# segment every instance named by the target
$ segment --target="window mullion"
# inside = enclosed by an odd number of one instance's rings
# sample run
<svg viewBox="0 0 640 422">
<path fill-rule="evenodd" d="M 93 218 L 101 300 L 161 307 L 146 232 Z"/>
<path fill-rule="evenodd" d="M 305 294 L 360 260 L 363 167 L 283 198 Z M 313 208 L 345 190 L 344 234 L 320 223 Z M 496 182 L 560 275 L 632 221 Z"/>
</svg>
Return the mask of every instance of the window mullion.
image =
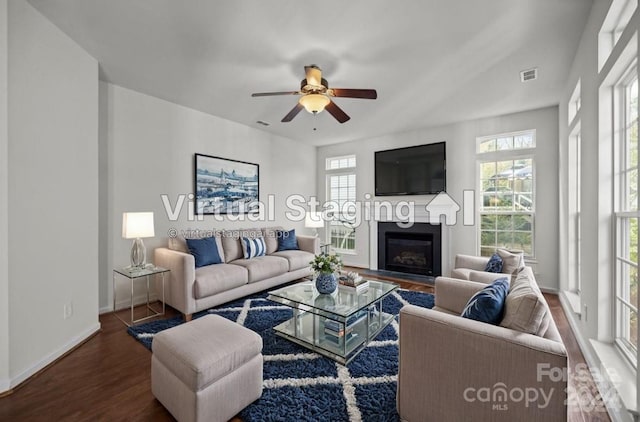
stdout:
<svg viewBox="0 0 640 422">
<path fill-rule="evenodd" d="M 630 265 L 635 268 L 638 268 L 638 263 L 632 261 L 623 257 L 623 256 L 618 255 L 617 257 L 616 255 L 616 259 L 629 265 Z"/>
<path fill-rule="evenodd" d="M 632 304 L 624 298 L 617 294 L 616 299 L 627 307 L 634 312 L 637 312 L 637 307 Z"/>
</svg>

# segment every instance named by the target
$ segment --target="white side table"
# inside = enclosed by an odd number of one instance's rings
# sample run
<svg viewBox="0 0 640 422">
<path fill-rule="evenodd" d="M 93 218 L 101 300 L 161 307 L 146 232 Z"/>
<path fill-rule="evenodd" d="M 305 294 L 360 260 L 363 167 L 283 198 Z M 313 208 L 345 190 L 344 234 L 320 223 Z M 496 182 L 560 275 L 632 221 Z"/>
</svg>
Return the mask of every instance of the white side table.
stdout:
<svg viewBox="0 0 640 422">
<path fill-rule="evenodd" d="M 129 267 L 116 269 L 113 270 L 113 307 L 115 316 L 128 326 L 158 316 L 165 315 L 165 274 L 171 270 L 155 266 L 141 268 L 133 268 Z M 117 315 L 116 308 L 116 279 L 118 275 L 129 278 L 131 286 L 131 298 L 130 306 L 131 318 L 130 322 L 125 321 Z M 147 295 L 146 306 L 147 316 L 134 320 L 134 281 L 138 280 L 143 278 L 146 279 L 146 289 Z M 151 307 L 149 302 L 150 290 L 150 277 L 160 274 L 162 278 L 162 311 L 160 312 L 155 310 Z M 149 311 L 153 312 L 151 315 Z"/>
</svg>

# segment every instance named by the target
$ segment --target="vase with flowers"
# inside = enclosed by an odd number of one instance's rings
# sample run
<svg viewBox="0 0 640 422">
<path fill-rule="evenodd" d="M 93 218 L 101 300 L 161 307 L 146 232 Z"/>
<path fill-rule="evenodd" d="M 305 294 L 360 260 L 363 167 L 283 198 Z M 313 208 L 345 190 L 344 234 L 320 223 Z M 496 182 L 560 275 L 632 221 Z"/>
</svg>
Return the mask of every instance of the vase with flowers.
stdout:
<svg viewBox="0 0 640 422">
<path fill-rule="evenodd" d="M 342 262 L 340 257 L 336 254 L 321 253 L 321 254 L 315 256 L 314 260 L 309 263 L 316 274 L 315 284 L 319 293 L 324 294 L 332 294 L 337 288 L 337 280 L 336 273 L 339 272 L 342 267 Z"/>
</svg>

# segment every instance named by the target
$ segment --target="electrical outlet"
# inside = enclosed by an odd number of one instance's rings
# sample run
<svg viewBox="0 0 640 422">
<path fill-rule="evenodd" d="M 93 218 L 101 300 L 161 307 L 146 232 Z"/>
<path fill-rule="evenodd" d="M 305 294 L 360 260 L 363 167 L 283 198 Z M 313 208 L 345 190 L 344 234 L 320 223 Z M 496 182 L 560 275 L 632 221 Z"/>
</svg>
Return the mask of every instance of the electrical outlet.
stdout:
<svg viewBox="0 0 640 422">
<path fill-rule="evenodd" d="M 68 319 L 72 317 L 73 315 L 73 304 L 72 302 L 68 302 L 70 303 L 65 304 L 63 308 L 63 313 L 64 319 Z"/>
</svg>

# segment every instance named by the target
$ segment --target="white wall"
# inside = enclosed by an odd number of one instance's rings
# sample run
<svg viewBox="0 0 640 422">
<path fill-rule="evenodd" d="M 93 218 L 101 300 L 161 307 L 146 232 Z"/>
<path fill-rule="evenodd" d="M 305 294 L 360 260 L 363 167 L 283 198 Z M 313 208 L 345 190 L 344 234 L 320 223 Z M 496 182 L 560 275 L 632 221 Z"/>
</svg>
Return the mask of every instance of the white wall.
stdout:
<svg viewBox="0 0 640 422">
<path fill-rule="evenodd" d="M 9 293 L 8 270 L 8 148 L 7 107 L 7 89 L 8 29 L 8 11 L 7 0 L 0 0 L 0 391 L 6 390 L 10 387 L 9 374 L 9 304 L 8 299 Z"/>
<path fill-rule="evenodd" d="M 9 328 L 10 376 L 14 385 L 32 374 L 98 329 L 98 170 L 98 63 L 57 28 L 23 0 L 12 0 L 9 4 L 8 118 L 9 236 L 8 268 L 9 282 Z M 63 307 L 71 302 L 73 306 L 73 317 L 64 320 Z"/>
<path fill-rule="evenodd" d="M 476 189 L 476 137 L 530 129 L 535 129 L 537 146 L 535 154 L 536 188 L 537 206 L 535 220 L 536 256 L 538 263 L 536 270 L 540 285 L 550 289 L 558 289 L 558 182 L 557 159 L 558 137 L 558 108 L 554 106 L 530 111 L 458 123 L 410 132 L 386 135 L 374 138 L 318 148 L 317 167 L 317 190 L 322 202 L 326 195 L 324 164 L 326 157 L 355 154 L 357 159 L 357 198 L 363 200 L 365 193 L 374 193 L 374 151 L 445 141 L 447 146 L 447 191 L 461 206 L 463 190 Z M 458 225 L 450 229 L 450 250 L 448 254 L 452 260 L 456 253 L 477 254 L 477 226 L 462 226 L 462 214 L 458 214 Z M 343 255 L 344 262 L 357 266 L 368 267 L 370 240 L 367 225 L 363 224 L 356 230 L 357 256 Z M 428 203 L 432 196 L 405 196 L 401 197 L 379 197 L 383 200 L 410 200 L 421 203 Z M 452 262 L 445 262 L 442 269 L 445 274 L 451 268 Z"/>
<path fill-rule="evenodd" d="M 100 117 L 101 121 L 100 160 L 101 178 L 101 209 L 106 208 L 107 212 L 101 215 L 101 249 L 110 253 L 101 271 L 100 298 L 101 312 L 112 308 L 112 267 L 128 266 L 131 241 L 121 238 L 122 213 L 128 211 L 154 211 L 156 237 L 144 240 L 148 256 L 152 260 L 154 248 L 167 245 L 169 228 L 185 229 L 189 228 L 210 229 L 264 226 L 275 224 L 305 232 L 303 223 L 286 222 L 284 205 L 286 196 L 293 194 L 308 196 L 315 194 L 315 147 L 272 135 L 256 129 L 197 111 L 111 84 L 100 83 Z M 216 221 L 213 216 L 205 216 L 203 221 L 188 221 L 186 202 L 177 222 L 169 221 L 164 209 L 160 194 L 168 194 L 174 206 L 179 194 L 187 195 L 193 193 L 193 165 L 195 152 L 260 164 L 260 199 L 265 202 L 268 194 L 274 194 L 276 199 L 276 218 L 274 222 L 250 222 Z M 118 304 L 123 298 L 118 287 Z M 124 280 L 119 283 L 126 286 L 128 281 Z"/>
<path fill-rule="evenodd" d="M 575 169 L 569 158 L 568 139 L 576 121 L 580 122 L 581 144 L 580 263 L 579 274 L 581 281 L 581 290 L 576 307 L 570 305 L 571 295 L 564 292 L 561 296 L 566 313 L 588 364 L 601 370 L 599 386 L 608 398 L 613 398 L 614 389 L 606 382 L 614 381 L 625 405 L 635 409 L 640 408 L 640 396 L 635 396 L 637 389 L 636 373 L 613 345 L 614 333 L 613 278 L 615 261 L 612 216 L 615 207 L 613 193 L 614 179 L 612 164 L 620 158 L 613 154 L 614 140 L 611 135 L 613 125 L 611 88 L 621 76 L 621 71 L 631 64 L 631 58 L 638 55 L 637 35 L 640 24 L 640 12 L 636 11 L 602 69 L 598 69 L 598 35 L 612 2 L 612 0 L 594 2 L 569 74 L 559 109 L 559 152 L 560 190 L 561 206 L 559 210 L 561 237 L 561 287 L 563 291 L 569 289 L 575 282 L 570 260 L 572 225 L 568 200 L 570 194 L 569 173 Z M 580 80 L 581 106 L 576 119 L 570 124 L 568 120 L 568 106 L 573 90 Z M 623 405 L 609 409 L 613 420 L 632 420 Z M 615 369 L 615 375 L 609 374 L 610 367 Z"/>
<path fill-rule="evenodd" d="M 609 239 L 610 233 L 603 237 L 599 232 L 599 227 L 611 224 L 607 216 L 602 221 L 598 210 L 600 202 L 611 207 L 611 199 L 606 197 L 599 199 L 599 172 L 593 170 L 599 167 L 599 111 L 598 40 L 598 33 L 611 1 L 595 2 L 571 68 L 560 109 L 559 130 L 561 159 L 559 163 L 561 177 L 560 192 L 563 202 L 560 211 L 560 217 L 562 233 L 561 250 L 563 256 L 568 256 L 569 223 L 568 218 L 569 209 L 566 201 L 569 195 L 568 188 L 568 174 L 569 170 L 568 143 L 569 134 L 568 113 L 569 99 L 579 79 L 581 87 L 581 107 L 578 117 L 581 129 L 581 169 L 581 251 L 582 309 L 586 304 L 588 313 L 580 322 L 581 328 L 588 337 L 597 338 L 599 314 L 603 316 L 602 321 L 610 321 L 610 307 L 605 302 L 599 303 L 598 275 L 601 265 L 609 266 L 610 256 L 599 257 L 598 245 L 604 243 L 610 252 L 612 245 Z M 563 259 L 561 263 L 562 289 L 567 289 L 569 285 L 569 259 Z"/>
</svg>

